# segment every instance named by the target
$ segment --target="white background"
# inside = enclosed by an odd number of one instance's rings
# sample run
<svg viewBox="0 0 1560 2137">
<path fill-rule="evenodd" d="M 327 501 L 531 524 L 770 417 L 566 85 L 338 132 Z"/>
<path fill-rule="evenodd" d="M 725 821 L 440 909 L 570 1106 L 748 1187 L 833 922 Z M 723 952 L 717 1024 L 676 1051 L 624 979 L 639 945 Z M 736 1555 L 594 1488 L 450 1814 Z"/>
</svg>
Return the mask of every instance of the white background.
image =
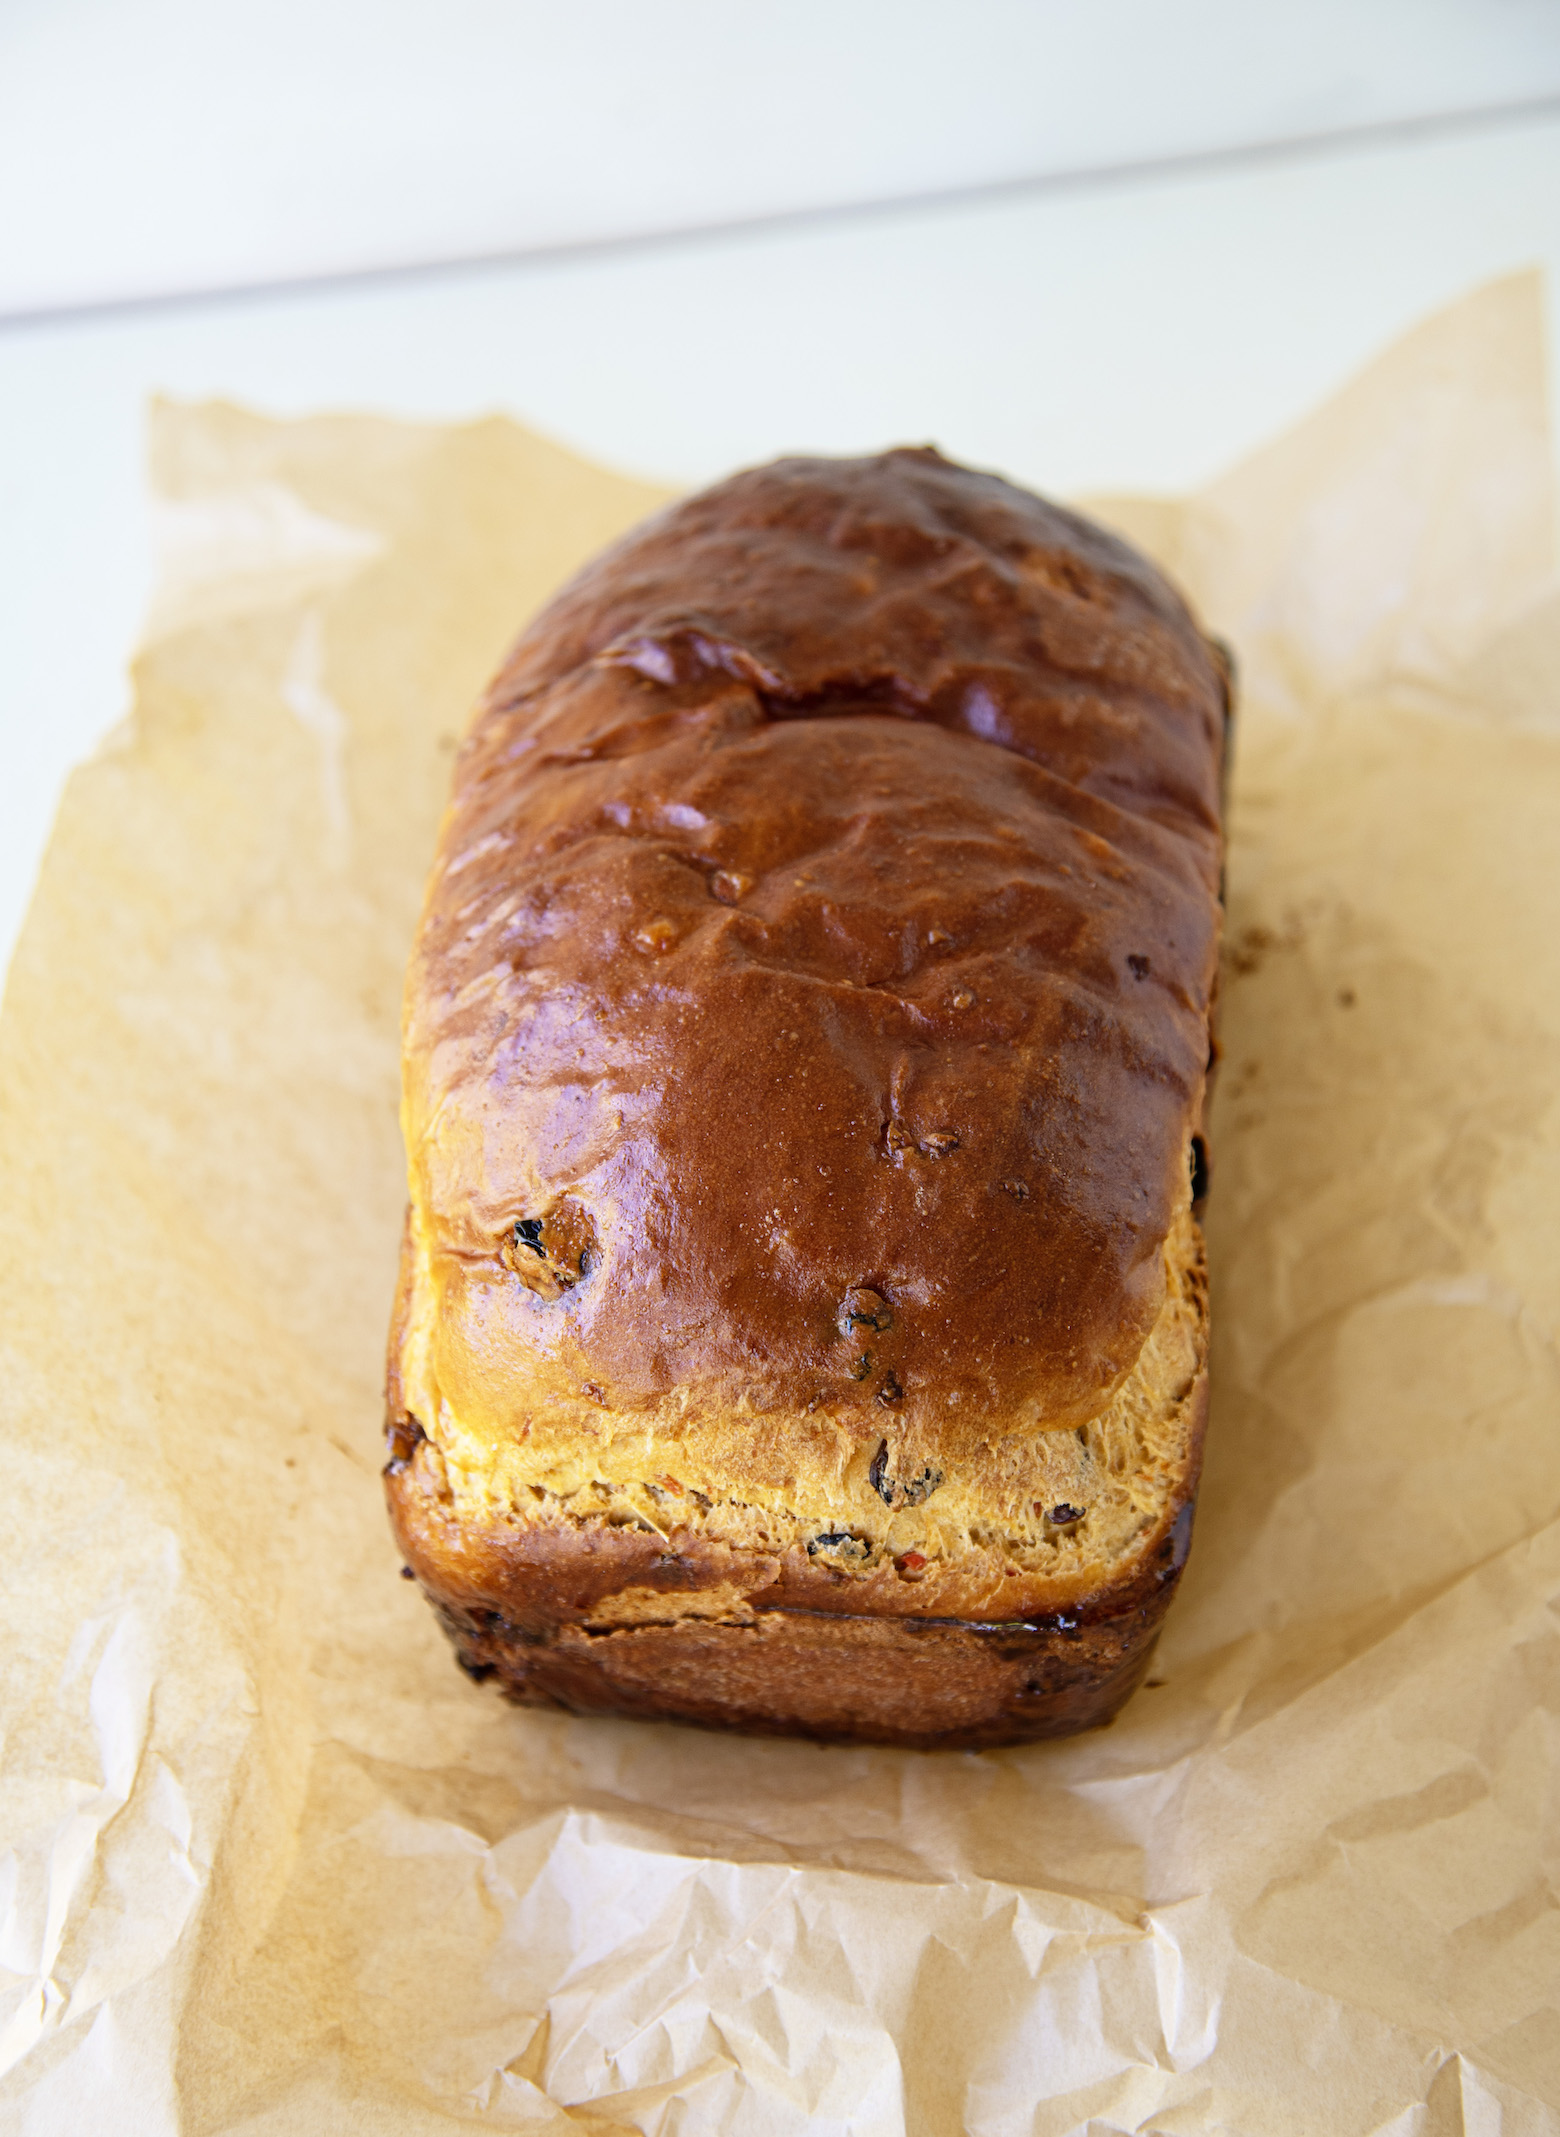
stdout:
<svg viewBox="0 0 1560 2137">
<path fill-rule="evenodd" d="M 1047 489 L 1178 489 L 1200 482 L 1318 399 L 1387 339 L 1480 279 L 1539 261 L 1560 277 L 1560 0 L 959 0 L 658 0 L 378 0 L 0 0 L 0 961 L 8 952 L 65 771 L 125 709 L 124 669 L 148 583 L 139 447 L 147 395 L 228 396 L 283 413 L 328 405 L 457 418 L 503 408 L 599 458 L 690 483 L 784 449 L 859 450 L 925 438 Z"/>
</svg>

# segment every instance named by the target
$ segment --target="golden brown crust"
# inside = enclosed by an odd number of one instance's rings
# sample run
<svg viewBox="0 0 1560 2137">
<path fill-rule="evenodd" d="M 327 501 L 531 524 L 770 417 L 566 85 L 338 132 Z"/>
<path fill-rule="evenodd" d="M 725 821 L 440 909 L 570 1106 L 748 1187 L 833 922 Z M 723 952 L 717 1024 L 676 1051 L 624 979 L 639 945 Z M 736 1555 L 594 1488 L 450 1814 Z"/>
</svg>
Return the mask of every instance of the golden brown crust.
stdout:
<svg viewBox="0 0 1560 2137">
<path fill-rule="evenodd" d="M 1187 1172 L 1201 1124 L 1217 937 L 1225 673 L 1172 590 L 1131 550 L 1077 517 L 922 451 L 860 462 L 779 462 L 677 506 L 584 573 L 520 641 L 463 750 L 407 987 L 405 1118 L 413 1201 L 392 1357 L 392 1502 L 408 1556 L 471 1650 L 524 1692 L 635 1711 L 683 1669 L 810 1676 L 819 1620 L 1018 1619 L 1088 1599 L 1137 1632 L 1089 1666 L 1120 1691 L 1169 1594 L 1126 1605 L 1196 1491 L 1207 1316 Z M 1013 1676 L 962 1729 L 1042 1733 Z M 836 1731 L 822 1694 L 766 1724 L 751 1687 L 726 1702 L 741 1723 Z M 829 1637 L 834 1669 L 876 1669 L 877 1631 Z M 941 1732 L 888 1701 L 872 1728 L 908 1743 Z M 923 1657 L 965 1651 L 915 1633 Z"/>
</svg>

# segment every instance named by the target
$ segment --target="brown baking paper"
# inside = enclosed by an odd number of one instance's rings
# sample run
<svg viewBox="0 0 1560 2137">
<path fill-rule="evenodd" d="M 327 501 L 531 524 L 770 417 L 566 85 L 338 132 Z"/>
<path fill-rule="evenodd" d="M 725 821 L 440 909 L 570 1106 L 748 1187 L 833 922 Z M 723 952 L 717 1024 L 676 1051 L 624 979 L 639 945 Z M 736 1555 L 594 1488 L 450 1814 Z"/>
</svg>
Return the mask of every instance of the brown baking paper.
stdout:
<svg viewBox="0 0 1560 2137">
<path fill-rule="evenodd" d="M 1104 506 L 1176 570 L 1243 665 L 1214 1185 L 1215 1405 L 1194 1553 L 1148 1687 L 1112 1728 L 1069 1743 L 980 1755 L 831 1749 L 515 1711 L 464 1679 L 390 1545 L 379 1488 L 381 1359 L 404 1189 L 396 1112 L 399 979 L 458 729 L 516 625 L 569 568 L 658 500 L 500 421 L 444 430 L 348 418 L 275 425 L 221 406 L 158 411 L 153 460 L 172 564 L 138 667 L 135 715 L 72 780 L 12 974 L 3 1018 L 4 1654 L 2 2127 L 13 2132 L 425 2137 L 451 2130 L 920 2133 L 1533 2133 L 1560 2130 L 1560 1363 L 1560 638 L 1537 282 L 1490 287 L 1412 335 L 1298 429 L 1189 503 Z"/>
</svg>

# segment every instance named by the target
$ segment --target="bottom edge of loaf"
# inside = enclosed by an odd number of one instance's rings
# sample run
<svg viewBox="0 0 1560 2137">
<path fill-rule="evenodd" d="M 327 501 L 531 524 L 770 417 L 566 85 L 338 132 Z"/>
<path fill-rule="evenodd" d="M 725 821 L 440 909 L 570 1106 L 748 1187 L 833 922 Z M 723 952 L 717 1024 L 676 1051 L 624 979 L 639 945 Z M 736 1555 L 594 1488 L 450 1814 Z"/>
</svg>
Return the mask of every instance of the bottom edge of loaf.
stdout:
<svg viewBox="0 0 1560 2137">
<path fill-rule="evenodd" d="M 738 1733 L 928 1749 L 979 1749 L 1071 1735 L 1110 1722 L 1144 1677 L 1180 1566 L 1132 1608 L 1085 1622 L 978 1624 L 954 1621 L 868 1618 L 778 1608 L 743 1623 L 701 1620 L 595 1629 L 566 1623 L 543 1632 L 517 1627 L 495 1613 L 434 1604 L 463 1669 L 477 1680 L 493 1680 L 515 1703 L 588 1715 L 663 1720 Z"/>
</svg>

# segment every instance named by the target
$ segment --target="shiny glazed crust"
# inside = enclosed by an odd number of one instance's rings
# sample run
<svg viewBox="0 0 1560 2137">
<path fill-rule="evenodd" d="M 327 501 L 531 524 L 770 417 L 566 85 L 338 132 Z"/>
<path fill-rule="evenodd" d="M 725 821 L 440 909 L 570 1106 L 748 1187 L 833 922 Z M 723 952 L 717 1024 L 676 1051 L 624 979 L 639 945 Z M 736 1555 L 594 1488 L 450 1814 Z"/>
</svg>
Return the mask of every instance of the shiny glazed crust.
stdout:
<svg viewBox="0 0 1560 2137">
<path fill-rule="evenodd" d="M 749 1729 L 926 1745 L 999 1743 L 1106 1721 L 1140 1676 L 1187 1550 L 1206 1402 L 1206 1281 L 1194 1212 L 1217 940 L 1226 673 L 1172 591 L 1137 555 L 1084 520 L 922 451 L 864 462 L 778 462 L 679 505 L 589 569 L 525 635 L 463 748 L 408 981 L 404 1110 L 412 1195 L 390 1359 L 388 1489 L 398 1538 L 468 1666 L 524 1700 Z"/>
</svg>

